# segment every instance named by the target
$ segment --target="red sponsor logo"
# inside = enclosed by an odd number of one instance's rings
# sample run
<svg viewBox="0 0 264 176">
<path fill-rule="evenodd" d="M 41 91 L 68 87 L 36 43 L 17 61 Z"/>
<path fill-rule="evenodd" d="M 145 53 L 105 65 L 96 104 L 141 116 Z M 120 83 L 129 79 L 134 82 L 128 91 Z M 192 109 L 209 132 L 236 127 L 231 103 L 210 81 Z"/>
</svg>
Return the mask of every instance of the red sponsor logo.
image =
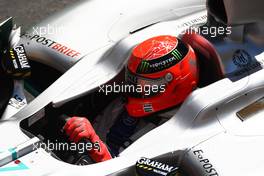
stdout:
<svg viewBox="0 0 264 176">
<path fill-rule="evenodd" d="M 81 54 L 81 53 L 77 51 L 72 49 L 69 47 L 54 41 L 45 37 L 44 37 L 37 35 L 31 36 L 27 34 L 24 35 L 24 36 L 38 43 L 48 47 L 55 51 L 70 57 L 74 58 L 78 58 Z"/>
</svg>

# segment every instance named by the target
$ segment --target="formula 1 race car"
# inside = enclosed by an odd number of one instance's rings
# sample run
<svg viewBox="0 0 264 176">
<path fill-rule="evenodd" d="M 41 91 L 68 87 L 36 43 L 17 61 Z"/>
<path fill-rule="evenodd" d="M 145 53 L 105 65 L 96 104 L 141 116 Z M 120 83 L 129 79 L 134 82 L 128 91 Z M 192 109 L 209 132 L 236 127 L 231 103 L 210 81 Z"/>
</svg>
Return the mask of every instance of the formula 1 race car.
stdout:
<svg viewBox="0 0 264 176">
<path fill-rule="evenodd" d="M 140 175 L 195 176 L 263 175 L 263 161 L 261 153 L 264 143 L 263 117 L 264 113 L 264 44 L 262 0 L 249 1 L 227 0 L 187 0 L 182 2 L 173 0 L 154 1 L 140 0 L 95 0 L 82 2 L 51 17 L 21 35 L 20 28 L 15 28 L 11 17 L 0 24 L 0 49 L 14 52 L 22 69 L 17 74 L 16 69 L 3 69 L 12 77 L 1 75 L 0 80 L 4 83 L 0 104 L 0 112 L 2 117 L 0 121 L 0 175 L 40 176 L 67 175 L 125 176 Z M 193 48 L 198 58 L 199 70 L 199 79 L 198 88 L 193 91 L 182 104 L 170 111 L 161 113 L 159 121 L 146 118 L 130 139 L 129 144 L 124 145 L 118 157 L 99 163 L 88 163 L 82 151 L 62 150 L 54 144 L 68 142 L 60 129 L 66 119 L 59 115 L 62 111 L 64 114 L 96 117 L 119 97 L 117 93 L 102 94 L 99 90 L 103 85 L 121 84 L 124 80 L 125 67 L 132 49 L 138 44 L 152 37 L 161 35 L 176 36 Z M 104 124 L 99 131 L 109 131 L 109 121 L 94 118 L 92 122 Z M 31 68 L 31 75 L 28 79 L 28 60 Z"/>
</svg>

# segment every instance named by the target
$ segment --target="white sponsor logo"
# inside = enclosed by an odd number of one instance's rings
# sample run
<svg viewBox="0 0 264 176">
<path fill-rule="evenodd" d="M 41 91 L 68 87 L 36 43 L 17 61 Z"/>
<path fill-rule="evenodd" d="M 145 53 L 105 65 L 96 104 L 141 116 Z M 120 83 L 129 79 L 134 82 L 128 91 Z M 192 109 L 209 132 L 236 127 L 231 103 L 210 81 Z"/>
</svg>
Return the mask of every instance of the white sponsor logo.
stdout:
<svg viewBox="0 0 264 176">
<path fill-rule="evenodd" d="M 172 166 L 166 165 L 168 164 L 161 163 L 157 161 L 152 160 L 145 158 L 141 158 L 141 159 L 137 161 L 139 162 L 137 163 L 142 164 L 153 167 L 154 168 L 156 168 L 163 171 L 169 172 L 173 171 L 174 167 Z"/>
<path fill-rule="evenodd" d="M 20 64 L 22 68 L 30 68 L 27 58 L 25 52 L 24 48 L 22 46 L 18 46 L 13 49 L 16 51 Z"/>
</svg>

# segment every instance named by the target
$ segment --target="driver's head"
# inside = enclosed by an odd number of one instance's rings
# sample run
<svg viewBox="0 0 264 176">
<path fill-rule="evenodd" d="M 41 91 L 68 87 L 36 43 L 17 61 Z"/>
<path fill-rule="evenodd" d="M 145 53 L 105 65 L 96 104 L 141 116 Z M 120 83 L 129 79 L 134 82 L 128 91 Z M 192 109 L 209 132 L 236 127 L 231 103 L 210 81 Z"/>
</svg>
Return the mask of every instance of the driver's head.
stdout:
<svg viewBox="0 0 264 176">
<path fill-rule="evenodd" d="M 176 105 L 184 101 L 184 100 L 196 86 L 198 81 L 198 72 L 196 56 L 192 48 L 174 36 L 158 36 L 149 39 L 141 43 L 134 48 L 128 62 L 126 70 L 126 80 L 127 84 L 134 87 L 133 92 L 129 92 L 126 107 L 129 114 L 134 117 L 142 117 L 158 111 L 166 109 Z"/>
</svg>

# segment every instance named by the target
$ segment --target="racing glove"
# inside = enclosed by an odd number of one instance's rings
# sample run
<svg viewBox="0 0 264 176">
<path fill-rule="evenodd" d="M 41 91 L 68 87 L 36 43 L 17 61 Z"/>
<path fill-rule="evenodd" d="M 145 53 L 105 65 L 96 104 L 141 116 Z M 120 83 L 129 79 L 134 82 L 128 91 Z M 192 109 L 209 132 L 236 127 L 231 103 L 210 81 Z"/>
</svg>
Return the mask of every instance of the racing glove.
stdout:
<svg viewBox="0 0 264 176">
<path fill-rule="evenodd" d="M 89 152 L 89 156 L 96 162 L 100 162 L 108 160 L 112 158 L 111 155 L 106 146 L 100 139 L 96 133 L 90 122 L 85 118 L 81 117 L 72 117 L 71 119 L 67 121 L 67 122 L 63 128 L 67 135 L 69 136 L 70 140 L 76 143 L 80 142 L 82 140 L 88 140 L 92 143 L 94 144 L 97 143 L 99 144 L 99 149 L 92 148 L 94 149 L 91 150 L 87 152 Z"/>
</svg>

